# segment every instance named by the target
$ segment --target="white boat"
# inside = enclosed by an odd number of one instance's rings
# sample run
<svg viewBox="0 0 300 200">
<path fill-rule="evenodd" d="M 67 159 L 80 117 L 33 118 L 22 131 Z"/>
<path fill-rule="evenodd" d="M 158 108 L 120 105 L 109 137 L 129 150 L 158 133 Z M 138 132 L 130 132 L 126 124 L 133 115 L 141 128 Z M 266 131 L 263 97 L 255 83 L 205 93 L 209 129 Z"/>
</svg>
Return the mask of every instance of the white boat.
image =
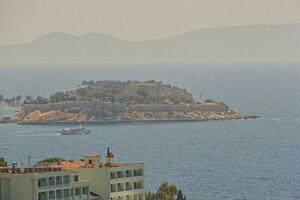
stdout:
<svg viewBox="0 0 300 200">
<path fill-rule="evenodd" d="M 91 133 L 91 130 L 89 129 L 87 129 L 83 127 L 81 127 L 81 124 L 79 128 L 65 128 L 60 131 L 59 132 L 63 135 L 67 135 L 82 134 L 87 134 Z"/>
</svg>

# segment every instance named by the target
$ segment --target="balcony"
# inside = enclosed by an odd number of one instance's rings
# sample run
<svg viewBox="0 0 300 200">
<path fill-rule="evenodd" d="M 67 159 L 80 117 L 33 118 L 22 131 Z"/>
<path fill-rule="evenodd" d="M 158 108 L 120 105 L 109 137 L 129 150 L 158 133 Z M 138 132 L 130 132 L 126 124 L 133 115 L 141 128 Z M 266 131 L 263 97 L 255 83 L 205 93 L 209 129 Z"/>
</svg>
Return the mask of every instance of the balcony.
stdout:
<svg viewBox="0 0 300 200">
<path fill-rule="evenodd" d="M 54 187 L 55 185 L 55 177 L 49 177 L 48 182 L 49 187 Z"/>
<path fill-rule="evenodd" d="M 59 177 L 56 177 L 56 185 L 62 185 L 63 181 L 61 176 L 57 176 Z"/>
<path fill-rule="evenodd" d="M 117 189 L 116 184 L 111 184 L 111 192 L 117 192 Z"/>
<path fill-rule="evenodd" d="M 68 174 L 67 176 L 63 176 L 63 184 L 66 185 L 70 184 L 70 177 Z"/>
<path fill-rule="evenodd" d="M 123 171 L 119 171 L 121 172 L 117 172 L 117 178 L 124 178 L 125 176 Z"/>
<path fill-rule="evenodd" d="M 126 185 L 125 189 L 126 187 L 126 191 L 131 190 L 133 189 L 132 184 L 132 183 L 127 182 Z"/>
<path fill-rule="evenodd" d="M 133 176 L 133 172 L 130 170 L 131 171 L 128 170 L 126 171 L 125 172 L 126 179 L 128 177 L 132 177 Z"/>
<path fill-rule="evenodd" d="M 118 183 L 117 186 L 117 191 L 119 192 L 124 191 L 124 184 Z"/>
<path fill-rule="evenodd" d="M 81 180 L 77 182 L 72 182 L 71 185 L 73 187 L 78 187 L 76 188 L 80 187 L 84 187 L 89 186 L 89 181 L 87 180 Z"/>
<path fill-rule="evenodd" d="M 110 173 L 111 179 L 116 179 L 117 177 L 116 172 L 112 172 Z"/>
<path fill-rule="evenodd" d="M 134 189 L 143 189 L 143 182 L 141 181 L 139 182 L 135 182 L 134 185 Z"/>
<path fill-rule="evenodd" d="M 39 192 L 38 195 L 38 200 L 48 200 L 48 193 L 46 192 Z"/>
<path fill-rule="evenodd" d="M 63 193 L 62 190 L 56 190 L 56 200 L 62 199 L 63 195 L 62 197 Z"/>
<path fill-rule="evenodd" d="M 137 170 L 134 170 L 134 176 L 143 176 L 143 170 L 141 169 Z"/>
<path fill-rule="evenodd" d="M 49 200 L 54 200 L 55 198 L 55 191 L 49 191 Z"/>
<path fill-rule="evenodd" d="M 38 179 L 38 187 L 43 187 L 48 186 L 47 178 L 42 178 Z"/>
</svg>

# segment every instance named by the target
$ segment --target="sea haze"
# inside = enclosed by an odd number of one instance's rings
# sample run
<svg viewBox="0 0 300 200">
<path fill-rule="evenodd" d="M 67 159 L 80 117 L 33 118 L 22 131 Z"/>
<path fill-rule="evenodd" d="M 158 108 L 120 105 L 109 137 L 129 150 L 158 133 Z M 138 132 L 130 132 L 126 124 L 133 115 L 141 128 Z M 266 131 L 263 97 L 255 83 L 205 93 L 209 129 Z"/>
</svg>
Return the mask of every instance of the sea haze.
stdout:
<svg viewBox="0 0 300 200">
<path fill-rule="evenodd" d="M 212 98 L 227 103 L 234 109 L 249 114 L 258 115 L 262 118 L 255 120 L 241 120 L 179 123 L 164 123 L 121 125 L 91 125 L 87 127 L 93 130 L 91 135 L 73 136 L 62 136 L 57 133 L 63 126 L 25 126 L 10 124 L 0 124 L 0 154 L 6 157 L 9 162 L 18 161 L 27 162 L 27 156 L 31 156 L 31 163 L 49 156 L 59 156 L 68 159 L 79 159 L 84 153 L 100 153 L 104 155 L 106 147 L 110 146 L 115 155 L 117 161 L 130 162 L 144 162 L 146 166 L 146 190 L 156 190 L 160 183 L 166 181 L 174 183 L 183 190 L 189 200 L 210 199 L 300 199 L 300 193 L 300 81 L 300 64 L 294 63 L 275 63 L 271 64 L 253 63 L 236 63 L 234 64 L 110 64 L 70 65 L 1 66 L 0 81 L 0 94 L 7 96 L 17 95 L 48 96 L 57 90 L 74 89 L 83 80 L 101 80 L 105 79 L 122 80 L 132 79 L 141 80 L 154 79 L 185 88 L 193 93 L 194 97 Z M 0 115 L 8 115 L 12 110 L 0 109 Z"/>
<path fill-rule="evenodd" d="M 238 26 L 202 29 L 192 31 L 170 37 L 153 40 L 141 41 L 126 41 L 107 35 L 99 33 L 89 33 L 84 35 L 78 36 L 66 33 L 50 33 L 42 36 L 26 44 L 4 46 L 0 47 L 0 63 L 48 63 L 89 62 L 196 62 L 211 61 L 226 62 L 230 61 L 239 62 L 254 61 L 258 62 L 273 61 L 299 61 L 300 43 L 300 24 L 287 24 L 283 25 L 260 25 Z"/>
</svg>

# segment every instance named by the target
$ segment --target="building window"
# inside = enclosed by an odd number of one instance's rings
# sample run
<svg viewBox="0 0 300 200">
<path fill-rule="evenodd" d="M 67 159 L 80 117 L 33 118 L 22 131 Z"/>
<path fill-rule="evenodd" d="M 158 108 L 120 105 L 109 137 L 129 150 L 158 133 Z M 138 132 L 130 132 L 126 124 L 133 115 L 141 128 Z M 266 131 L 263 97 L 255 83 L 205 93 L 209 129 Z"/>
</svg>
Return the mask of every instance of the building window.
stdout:
<svg viewBox="0 0 300 200">
<path fill-rule="evenodd" d="M 140 182 L 134 182 L 134 189 L 142 189 L 143 187 L 143 181 L 138 181 Z"/>
<path fill-rule="evenodd" d="M 69 197 L 70 195 L 70 189 L 64 189 L 64 197 Z"/>
<path fill-rule="evenodd" d="M 47 196 L 46 192 L 39 192 L 38 195 L 38 200 L 47 200 Z"/>
<path fill-rule="evenodd" d="M 89 187 L 84 187 L 82 190 L 82 194 L 84 195 L 88 195 L 89 189 Z"/>
<path fill-rule="evenodd" d="M 138 169 L 140 170 L 134 170 L 134 176 L 143 176 L 143 169 Z"/>
<path fill-rule="evenodd" d="M 124 172 L 123 171 L 119 171 L 118 173 L 117 171 L 117 178 L 124 178 Z"/>
<path fill-rule="evenodd" d="M 124 187 L 122 183 L 118 183 L 117 186 L 117 191 L 124 191 Z"/>
<path fill-rule="evenodd" d="M 112 172 L 110 173 L 111 179 L 116 179 L 116 172 Z"/>
<path fill-rule="evenodd" d="M 70 176 L 68 175 L 64 176 L 63 177 L 63 184 L 69 184 L 70 182 Z"/>
<path fill-rule="evenodd" d="M 61 198 L 62 198 L 62 190 L 56 190 L 56 199 Z"/>
<path fill-rule="evenodd" d="M 116 184 L 111 184 L 111 192 L 116 192 Z"/>
<path fill-rule="evenodd" d="M 80 188 L 76 188 L 75 191 L 75 196 L 77 196 L 81 195 L 80 190 Z"/>
<path fill-rule="evenodd" d="M 49 177 L 48 183 L 50 187 L 51 186 L 55 185 L 55 177 Z"/>
<path fill-rule="evenodd" d="M 41 178 L 39 179 L 38 180 L 38 187 L 48 186 L 47 185 L 47 179 L 45 178 Z"/>
<path fill-rule="evenodd" d="M 132 177 L 132 171 L 131 170 L 127 170 L 125 173 L 125 176 L 128 177 Z"/>
<path fill-rule="evenodd" d="M 132 188 L 132 184 L 130 182 L 126 182 L 126 190 L 131 190 Z"/>
<path fill-rule="evenodd" d="M 61 176 L 57 176 L 56 179 L 56 185 L 61 185 L 62 183 L 62 177 Z"/>
<path fill-rule="evenodd" d="M 74 182 L 78 182 L 79 181 L 79 177 L 80 176 L 76 175 L 74 177 Z"/>
<path fill-rule="evenodd" d="M 55 199 L 55 191 L 49 191 L 49 200 L 51 200 Z"/>
</svg>

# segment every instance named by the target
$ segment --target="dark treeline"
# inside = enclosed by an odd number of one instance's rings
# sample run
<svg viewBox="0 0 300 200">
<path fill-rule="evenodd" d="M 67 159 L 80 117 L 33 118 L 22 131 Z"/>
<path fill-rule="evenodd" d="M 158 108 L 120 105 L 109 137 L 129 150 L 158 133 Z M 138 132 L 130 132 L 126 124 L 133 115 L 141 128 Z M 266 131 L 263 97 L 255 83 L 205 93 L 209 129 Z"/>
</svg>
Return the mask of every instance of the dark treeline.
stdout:
<svg viewBox="0 0 300 200">
<path fill-rule="evenodd" d="M 33 98 L 30 96 L 26 96 L 24 99 L 24 104 L 39 104 L 56 103 L 68 101 L 88 101 L 94 99 L 98 99 L 106 102 L 119 103 L 136 104 L 141 103 L 145 104 L 160 103 L 172 103 L 176 104 L 183 103 L 191 103 L 194 101 L 192 95 L 184 89 L 173 86 L 152 80 L 148 81 L 117 81 L 108 80 L 100 81 L 95 81 L 91 80 L 89 81 L 84 81 L 79 85 L 78 85 L 76 90 L 66 91 L 59 91 L 53 94 L 48 97 L 39 97 Z"/>
</svg>

